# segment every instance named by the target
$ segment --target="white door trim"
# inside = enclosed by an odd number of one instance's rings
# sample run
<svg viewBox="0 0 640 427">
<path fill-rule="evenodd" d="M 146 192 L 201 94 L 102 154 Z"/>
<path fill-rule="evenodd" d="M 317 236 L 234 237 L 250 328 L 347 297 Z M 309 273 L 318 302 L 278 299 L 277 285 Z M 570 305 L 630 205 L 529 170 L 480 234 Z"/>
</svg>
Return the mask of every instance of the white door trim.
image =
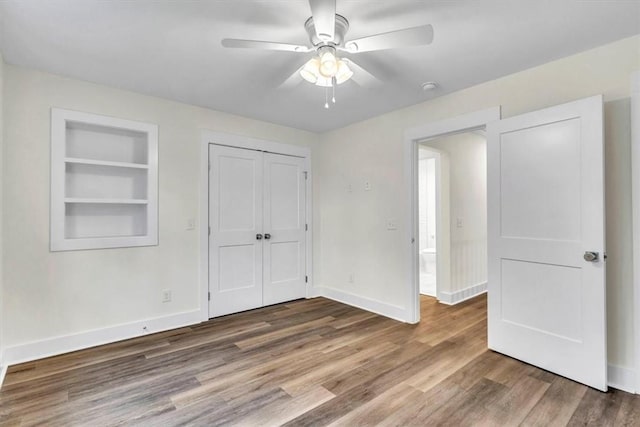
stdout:
<svg viewBox="0 0 640 427">
<path fill-rule="evenodd" d="M 199 248 L 200 252 L 199 263 L 200 301 L 200 310 L 202 322 L 209 319 L 209 306 L 208 302 L 209 282 L 209 241 L 208 237 L 209 221 L 208 207 L 209 203 L 209 144 L 215 144 L 304 158 L 307 173 L 306 188 L 306 221 L 308 225 L 306 240 L 306 273 L 308 280 L 306 287 L 307 298 L 312 297 L 313 281 L 312 226 L 313 222 L 312 213 L 312 189 L 311 152 L 310 148 L 301 146 L 264 140 L 248 137 L 207 130 L 202 130 L 200 148 L 200 184 L 199 193 L 200 197 L 199 212 Z"/>
<path fill-rule="evenodd" d="M 418 148 L 418 142 L 427 139 L 485 128 L 486 124 L 501 118 L 501 107 L 495 107 L 411 128 L 404 130 L 404 167 L 406 199 L 409 206 L 407 222 L 406 250 L 407 262 L 406 266 L 409 279 L 406 296 L 407 317 L 406 321 L 410 323 L 416 323 L 420 322 L 419 291 L 418 252 L 416 248 L 418 236 L 418 190 L 417 186 Z"/>
<path fill-rule="evenodd" d="M 636 71 L 631 78 L 631 136 L 632 170 L 633 234 L 633 275 L 635 300 L 634 309 L 635 324 L 634 331 L 635 353 L 635 393 L 640 394 L 640 71 Z"/>
</svg>

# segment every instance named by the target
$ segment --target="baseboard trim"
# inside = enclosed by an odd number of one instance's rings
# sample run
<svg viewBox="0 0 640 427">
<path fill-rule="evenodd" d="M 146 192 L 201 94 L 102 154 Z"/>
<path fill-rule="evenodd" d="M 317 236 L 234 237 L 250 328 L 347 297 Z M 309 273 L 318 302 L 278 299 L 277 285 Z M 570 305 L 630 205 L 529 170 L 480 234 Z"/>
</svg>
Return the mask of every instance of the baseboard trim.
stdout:
<svg viewBox="0 0 640 427">
<path fill-rule="evenodd" d="M 318 297 L 318 296 L 327 298 L 387 317 L 409 324 L 407 310 L 401 307 L 385 303 L 375 300 L 359 296 L 343 291 L 325 287 L 315 287 L 312 295 Z"/>
<path fill-rule="evenodd" d="M 5 368 L 9 366 L 75 351 L 155 333 L 200 323 L 202 319 L 201 310 L 195 310 L 162 317 L 153 318 L 115 326 L 41 340 L 9 347 L 4 349 L 2 360 Z"/>
<path fill-rule="evenodd" d="M 477 296 L 483 293 L 487 292 L 487 282 L 483 282 L 466 288 L 458 291 L 452 292 L 438 292 L 438 300 L 442 303 L 448 305 L 454 305 L 462 302 Z"/>
<path fill-rule="evenodd" d="M 8 367 L 5 363 L 4 365 L 0 366 L 0 388 L 1 388 L 4 381 L 4 379 L 6 375 Z"/>
<path fill-rule="evenodd" d="M 636 372 L 631 369 L 609 364 L 608 367 L 608 385 L 613 388 L 631 393 L 636 393 Z"/>
</svg>

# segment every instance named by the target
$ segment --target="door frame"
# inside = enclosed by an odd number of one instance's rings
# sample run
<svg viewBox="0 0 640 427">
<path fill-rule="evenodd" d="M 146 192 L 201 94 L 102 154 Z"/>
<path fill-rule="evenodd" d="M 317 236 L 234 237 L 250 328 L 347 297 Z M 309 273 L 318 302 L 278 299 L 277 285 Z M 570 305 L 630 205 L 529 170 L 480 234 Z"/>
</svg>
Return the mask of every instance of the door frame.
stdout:
<svg viewBox="0 0 640 427">
<path fill-rule="evenodd" d="M 306 187 L 305 215 L 308 226 L 305 245 L 305 259 L 307 280 L 306 287 L 306 298 L 313 297 L 313 247 L 312 186 L 311 149 L 308 147 L 219 132 L 202 129 L 200 145 L 199 226 L 198 230 L 200 255 L 199 260 L 200 304 L 201 321 L 209 321 L 209 302 L 208 298 L 209 288 L 209 151 L 209 145 L 213 144 L 297 157 L 305 159 L 305 171 L 307 172 Z"/>
<path fill-rule="evenodd" d="M 404 133 L 404 176 L 406 195 L 409 205 L 407 223 L 408 225 L 406 239 L 407 262 L 406 266 L 409 279 L 406 296 L 407 318 L 407 323 L 418 323 L 420 319 L 419 274 L 419 263 L 417 246 L 418 240 L 418 227 L 419 223 L 418 212 L 418 143 L 428 139 L 477 130 L 486 128 L 487 123 L 501 119 L 501 107 L 497 106 L 483 110 L 406 129 Z"/>
<path fill-rule="evenodd" d="M 640 71 L 636 71 L 631 77 L 631 143 L 632 165 L 632 196 L 633 210 L 632 215 L 633 227 L 633 277 L 635 301 L 634 306 L 634 314 L 635 320 L 634 331 L 635 353 L 635 393 L 640 395 Z"/>
</svg>

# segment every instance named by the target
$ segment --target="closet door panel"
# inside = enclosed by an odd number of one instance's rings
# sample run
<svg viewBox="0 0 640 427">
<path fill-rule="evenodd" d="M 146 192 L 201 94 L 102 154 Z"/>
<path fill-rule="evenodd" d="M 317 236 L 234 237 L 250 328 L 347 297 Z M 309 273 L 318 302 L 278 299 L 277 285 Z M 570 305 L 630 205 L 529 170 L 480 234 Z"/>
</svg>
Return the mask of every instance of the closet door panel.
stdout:
<svg viewBox="0 0 640 427">
<path fill-rule="evenodd" d="M 210 145 L 209 154 L 210 167 L 209 178 L 209 224 L 211 228 L 209 238 L 209 279 L 210 299 L 209 316 L 214 317 L 263 306 L 262 283 L 263 241 L 257 237 L 262 235 L 263 211 L 263 188 L 262 184 L 263 166 L 263 153 L 255 151 L 214 145 Z"/>
<path fill-rule="evenodd" d="M 264 306 L 306 297 L 305 277 L 305 195 L 304 159 L 290 156 L 266 153 L 264 157 L 264 261 L 263 268 Z"/>
</svg>

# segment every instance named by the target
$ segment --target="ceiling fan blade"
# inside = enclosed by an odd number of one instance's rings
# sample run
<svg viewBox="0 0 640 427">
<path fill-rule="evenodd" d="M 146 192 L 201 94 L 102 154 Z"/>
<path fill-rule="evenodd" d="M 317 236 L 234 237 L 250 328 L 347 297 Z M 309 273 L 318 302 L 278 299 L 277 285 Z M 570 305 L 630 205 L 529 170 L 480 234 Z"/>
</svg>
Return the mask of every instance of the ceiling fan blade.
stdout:
<svg viewBox="0 0 640 427">
<path fill-rule="evenodd" d="M 312 51 L 309 47 L 301 45 L 296 45 L 283 43 L 264 41 L 246 40 L 238 39 L 223 39 L 221 42 L 223 47 L 232 48 L 249 48 L 267 50 L 289 51 L 293 52 L 306 53 Z"/>
<path fill-rule="evenodd" d="M 309 0 L 312 15 L 316 33 L 319 39 L 325 41 L 333 41 L 335 34 L 335 24 L 336 4 L 336 0 Z"/>
<path fill-rule="evenodd" d="M 356 53 L 381 50 L 411 46 L 430 44 L 433 40 L 433 28 L 430 24 L 421 26 L 374 35 L 346 42 L 345 45 L 345 50 L 352 53 Z"/>
<path fill-rule="evenodd" d="M 365 87 L 371 87 L 376 86 L 382 84 L 382 81 L 369 72 L 359 65 L 352 60 L 347 58 L 343 58 L 347 63 L 353 72 L 352 80 L 359 85 Z"/>
<path fill-rule="evenodd" d="M 306 62 L 299 67 L 289 76 L 276 87 L 279 89 L 290 89 L 300 84 L 303 80 L 300 74 L 300 70 L 305 66 Z"/>
</svg>

